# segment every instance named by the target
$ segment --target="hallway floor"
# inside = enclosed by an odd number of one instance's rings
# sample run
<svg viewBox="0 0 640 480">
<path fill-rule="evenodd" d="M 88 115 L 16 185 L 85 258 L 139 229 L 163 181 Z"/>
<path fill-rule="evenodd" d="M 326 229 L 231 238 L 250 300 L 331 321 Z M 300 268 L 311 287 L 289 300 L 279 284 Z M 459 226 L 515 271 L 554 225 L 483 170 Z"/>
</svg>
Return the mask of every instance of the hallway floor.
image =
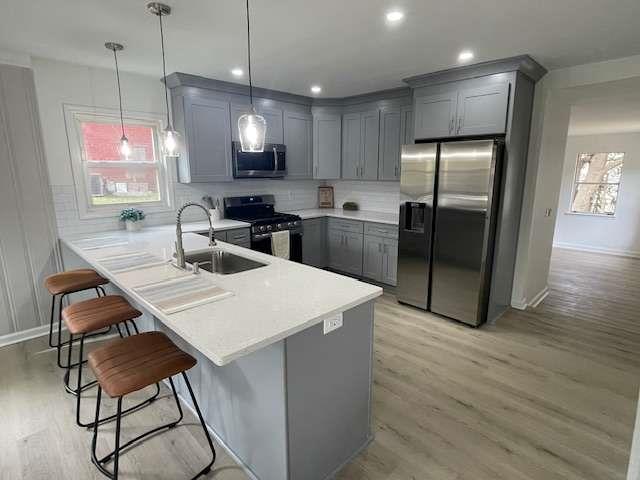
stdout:
<svg viewBox="0 0 640 480">
<path fill-rule="evenodd" d="M 339 480 L 447 480 L 451 479 L 496 480 L 623 480 L 625 476 L 640 381 L 640 260 L 556 249 L 553 257 L 549 297 L 537 308 L 526 312 L 511 310 L 494 325 L 473 329 L 397 303 L 392 295 L 386 293 L 376 304 L 374 395 L 374 443 L 338 475 Z M 73 425 L 74 401 L 61 389 L 62 372 L 55 367 L 55 354 L 45 348 L 46 339 L 38 339 L 0 349 L 0 409 L 3 418 L 0 433 L 0 479 L 102 479 L 89 460 L 90 433 Z M 186 411 L 187 425 L 149 440 L 122 457 L 121 478 L 185 478 L 206 460 L 206 444 L 195 418 Z M 169 419 L 176 409 L 168 397 L 123 422 L 124 436 Z M 247 477 L 219 447 L 219 461 L 209 478 L 233 480 Z M 107 450 L 114 427 L 106 425 L 100 447 Z M 87 394 L 86 415 L 93 410 L 95 390 Z"/>
</svg>

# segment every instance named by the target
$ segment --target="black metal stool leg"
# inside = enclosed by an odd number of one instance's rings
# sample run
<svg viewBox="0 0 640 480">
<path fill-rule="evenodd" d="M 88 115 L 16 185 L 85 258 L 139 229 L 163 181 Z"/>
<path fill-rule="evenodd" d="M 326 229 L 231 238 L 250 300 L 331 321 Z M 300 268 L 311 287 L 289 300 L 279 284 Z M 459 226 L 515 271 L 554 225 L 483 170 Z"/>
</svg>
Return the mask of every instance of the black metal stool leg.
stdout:
<svg viewBox="0 0 640 480">
<path fill-rule="evenodd" d="M 55 346 L 53 343 L 53 329 L 55 310 L 56 298 L 56 294 L 52 295 L 51 308 L 50 321 L 50 325 L 48 342 L 50 348 L 54 348 Z"/>
<path fill-rule="evenodd" d="M 206 437 L 212 453 L 212 459 L 208 465 L 195 476 L 194 475 L 193 480 L 194 480 L 201 476 L 210 472 L 211 468 L 215 462 L 216 458 L 216 452 L 212 441 L 199 407 L 186 373 L 187 372 L 182 372 L 182 375 L 188 388 L 195 409 Z"/>
<path fill-rule="evenodd" d="M 115 438 L 114 461 L 114 468 L 113 479 L 117 480 L 118 476 L 119 463 L 120 445 L 121 413 L 122 415 L 122 401 L 123 397 L 119 397 L 117 404 L 116 423 Z"/>
</svg>

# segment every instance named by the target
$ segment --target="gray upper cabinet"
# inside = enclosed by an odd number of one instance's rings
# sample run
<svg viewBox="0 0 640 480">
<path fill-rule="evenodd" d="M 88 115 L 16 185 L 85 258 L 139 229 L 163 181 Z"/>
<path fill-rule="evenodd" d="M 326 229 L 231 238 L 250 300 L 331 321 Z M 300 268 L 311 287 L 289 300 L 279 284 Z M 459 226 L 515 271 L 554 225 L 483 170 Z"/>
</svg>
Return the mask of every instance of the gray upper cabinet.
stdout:
<svg viewBox="0 0 640 480">
<path fill-rule="evenodd" d="M 466 136 L 471 135 L 498 134 L 506 133 L 506 126 L 509 92 L 509 83 L 503 83 L 476 88 L 460 90 L 458 98 L 456 135 Z"/>
<path fill-rule="evenodd" d="M 362 122 L 361 113 L 343 114 L 342 121 L 342 179 L 360 179 L 361 156 L 362 138 L 361 140 Z"/>
<path fill-rule="evenodd" d="M 399 178 L 400 163 L 400 151 L 401 145 L 404 141 L 402 129 L 403 129 L 403 112 L 399 109 L 382 109 L 380 116 L 380 123 L 379 180 L 396 180 Z"/>
<path fill-rule="evenodd" d="M 313 177 L 317 179 L 340 179 L 342 121 L 341 116 L 337 114 L 318 114 L 313 116 Z"/>
<path fill-rule="evenodd" d="M 456 110 L 459 92 L 455 91 L 421 97 L 417 97 L 414 102 L 415 128 L 414 134 L 416 139 L 440 138 L 452 135 L 456 114 Z"/>
<path fill-rule="evenodd" d="M 374 180 L 378 179 L 379 147 L 379 138 L 380 118 L 378 109 L 360 113 L 352 113 L 343 115 L 342 159 L 342 178 L 356 180 Z"/>
<path fill-rule="evenodd" d="M 380 117 L 380 113 L 378 109 L 362 113 L 362 149 L 361 172 L 360 178 L 366 180 L 378 180 L 379 153 L 379 139 Z"/>
<path fill-rule="evenodd" d="M 284 144 L 283 121 L 283 111 L 279 109 L 262 107 L 257 109 L 257 112 L 264 117 L 267 125 L 265 142 L 275 144 Z"/>
<path fill-rule="evenodd" d="M 414 121 L 413 106 L 406 106 L 401 108 L 401 130 L 402 144 L 413 144 L 415 139 L 414 134 Z"/>
<path fill-rule="evenodd" d="M 284 143 L 287 149 L 286 157 L 288 178 L 304 179 L 313 178 L 313 158 L 312 154 L 313 140 L 313 120 L 310 114 L 291 112 L 284 112 Z"/>
<path fill-rule="evenodd" d="M 509 91 L 510 87 L 509 83 L 493 83 L 472 88 L 460 88 L 459 84 L 453 85 L 450 92 L 416 97 L 414 101 L 414 139 L 431 139 L 448 137 L 495 134 L 505 133 L 508 109 Z"/>
<path fill-rule="evenodd" d="M 230 104 L 226 102 L 198 97 L 182 96 L 183 106 L 184 132 L 186 155 L 181 155 L 178 171 L 181 182 L 215 182 L 232 180 Z"/>
</svg>

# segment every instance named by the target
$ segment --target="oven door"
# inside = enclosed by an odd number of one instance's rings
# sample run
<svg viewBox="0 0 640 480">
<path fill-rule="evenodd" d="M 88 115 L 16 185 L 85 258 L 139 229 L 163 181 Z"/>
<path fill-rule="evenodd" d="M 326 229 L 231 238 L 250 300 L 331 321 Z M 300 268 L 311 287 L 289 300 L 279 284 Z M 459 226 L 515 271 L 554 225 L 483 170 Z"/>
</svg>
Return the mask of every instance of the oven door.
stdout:
<svg viewBox="0 0 640 480">
<path fill-rule="evenodd" d="M 233 141 L 233 172 L 234 178 L 274 178 L 283 177 L 287 174 L 286 165 L 286 146 L 278 144 L 265 144 L 264 152 L 243 152 L 241 148 L 240 142 Z"/>
<path fill-rule="evenodd" d="M 290 235 L 290 260 L 295 262 L 302 263 L 302 232 L 292 233 Z M 251 239 L 251 249 L 272 255 L 271 240 L 270 235 L 260 235 L 259 237 Z"/>
</svg>

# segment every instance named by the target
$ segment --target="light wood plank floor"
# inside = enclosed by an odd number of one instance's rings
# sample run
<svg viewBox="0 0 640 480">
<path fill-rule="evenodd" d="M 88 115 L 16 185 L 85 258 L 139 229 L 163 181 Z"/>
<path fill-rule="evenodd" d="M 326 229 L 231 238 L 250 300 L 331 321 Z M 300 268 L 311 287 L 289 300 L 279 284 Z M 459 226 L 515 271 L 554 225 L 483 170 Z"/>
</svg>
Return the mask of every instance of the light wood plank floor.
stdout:
<svg viewBox="0 0 640 480">
<path fill-rule="evenodd" d="M 640 260 L 559 250 L 553 256 L 549 298 L 532 312 L 510 311 L 494 325 L 475 330 L 399 304 L 387 293 L 376 304 L 374 415 L 375 442 L 340 473 L 339 480 L 513 479 L 517 480 L 592 479 L 625 479 L 640 377 L 640 284 Z M 42 339 L 0 349 L 0 479 L 80 479 L 101 478 L 89 461 L 90 433 L 73 426 L 73 402 L 60 388 L 60 374 Z M 205 442 L 193 416 L 187 414 L 188 425 L 154 438 L 121 457 L 123 478 L 184 478 L 206 459 Z M 169 398 L 125 420 L 125 436 L 171 418 L 175 409 Z M 219 448 L 219 462 L 209 478 L 236 480 L 247 478 Z M 100 447 L 107 449 L 110 444 L 106 436 Z"/>
</svg>

